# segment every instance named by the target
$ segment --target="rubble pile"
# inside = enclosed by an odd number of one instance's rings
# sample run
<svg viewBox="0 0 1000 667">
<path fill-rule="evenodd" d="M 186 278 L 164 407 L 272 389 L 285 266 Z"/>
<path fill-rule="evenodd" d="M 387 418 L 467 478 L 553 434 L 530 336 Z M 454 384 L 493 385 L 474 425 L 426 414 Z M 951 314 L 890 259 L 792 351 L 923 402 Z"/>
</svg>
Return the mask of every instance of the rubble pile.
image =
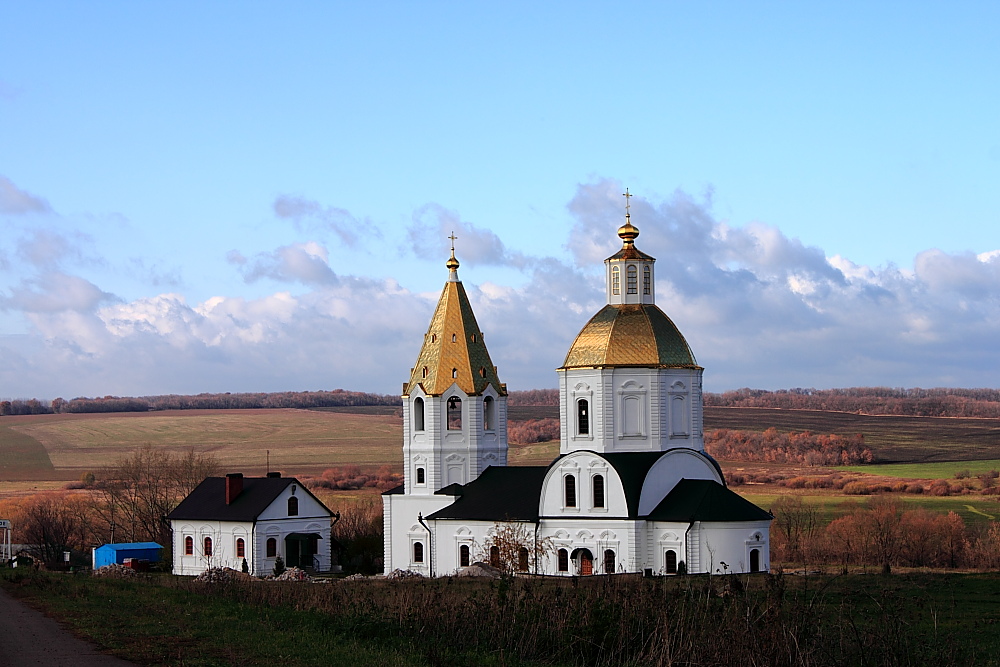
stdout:
<svg viewBox="0 0 1000 667">
<path fill-rule="evenodd" d="M 312 582 L 313 578 L 302 569 L 295 567 L 289 567 L 280 575 L 272 578 L 276 581 L 293 581 Z"/>
<path fill-rule="evenodd" d="M 389 573 L 385 577 L 386 579 L 395 580 L 403 579 L 422 578 L 423 574 L 410 570 L 396 569 Z"/>
<path fill-rule="evenodd" d="M 499 578 L 503 575 L 500 570 L 484 562 L 476 562 L 470 566 L 460 569 L 456 576 L 461 577 L 474 577 Z"/>
<path fill-rule="evenodd" d="M 194 579 L 199 582 L 214 584 L 228 583 L 240 580 L 251 580 L 252 578 L 249 574 L 243 573 L 233 569 L 224 567 L 214 567 L 204 571 Z"/>
<path fill-rule="evenodd" d="M 138 577 L 138 571 L 119 564 L 110 564 L 96 569 L 92 572 L 92 576 L 117 579 L 128 579 Z"/>
</svg>

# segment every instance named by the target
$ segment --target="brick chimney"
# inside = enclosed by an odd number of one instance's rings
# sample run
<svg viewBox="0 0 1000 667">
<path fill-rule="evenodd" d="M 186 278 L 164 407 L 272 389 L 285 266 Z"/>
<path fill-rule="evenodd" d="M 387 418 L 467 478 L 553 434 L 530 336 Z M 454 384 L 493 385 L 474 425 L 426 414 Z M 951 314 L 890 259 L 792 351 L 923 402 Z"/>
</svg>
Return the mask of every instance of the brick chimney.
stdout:
<svg viewBox="0 0 1000 667">
<path fill-rule="evenodd" d="M 243 473 L 231 473 L 226 475 L 226 505 L 231 504 L 243 490 Z"/>
</svg>

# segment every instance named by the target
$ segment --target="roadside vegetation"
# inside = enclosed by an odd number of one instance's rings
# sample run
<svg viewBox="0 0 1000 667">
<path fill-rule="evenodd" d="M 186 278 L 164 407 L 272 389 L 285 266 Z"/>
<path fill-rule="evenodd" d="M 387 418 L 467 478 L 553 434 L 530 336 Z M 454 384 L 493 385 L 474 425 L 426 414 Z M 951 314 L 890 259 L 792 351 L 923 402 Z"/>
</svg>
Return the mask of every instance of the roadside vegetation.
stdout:
<svg viewBox="0 0 1000 667">
<path fill-rule="evenodd" d="M 394 665 L 788 665 L 996 665 L 1000 642 L 997 633 L 976 631 L 1000 621 L 994 600 L 1000 593 L 1000 579 L 995 575 L 827 575 L 793 576 L 778 574 L 653 578 L 619 575 L 554 580 L 529 578 L 412 580 L 360 580 L 313 584 L 250 581 L 213 585 L 167 576 L 125 581 L 40 573 L 5 572 L 0 582 L 12 594 L 44 608 L 113 653 L 144 665 Z"/>
</svg>

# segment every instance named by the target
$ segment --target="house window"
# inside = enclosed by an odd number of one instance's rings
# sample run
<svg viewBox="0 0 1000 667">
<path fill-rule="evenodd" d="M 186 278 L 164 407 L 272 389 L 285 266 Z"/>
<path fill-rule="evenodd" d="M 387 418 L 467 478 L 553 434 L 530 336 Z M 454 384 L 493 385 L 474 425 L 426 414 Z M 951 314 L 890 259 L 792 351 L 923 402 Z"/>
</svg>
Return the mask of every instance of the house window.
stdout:
<svg viewBox="0 0 1000 667">
<path fill-rule="evenodd" d="M 464 544 L 460 546 L 460 567 L 468 567 L 470 564 L 470 549 L 468 545 Z"/>
<path fill-rule="evenodd" d="M 760 551 L 755 548 L 750 551 L 750 572 L 752 573 L 761 572 L 760 557 Z"/>
<path fill-rule="evenodd" d="M 615 296 L 620 294 L 620 268 L 616 266 L 612 268 L 612 292 Z"/>
<path fill-rule="evenodd" d="M 287 504 L 287 510 L 288 516 L 297 516 L 299 513 L 299 503 L 296 497 L 293 496 L 288 499 Z"/>
<path fill-rule="evenodd" d="M 488 396 L 484 398 L 483 405 L 483 410 L 484 430 L 489 431 L 495 430 L 495 403 L 492 397 Z"/>
<path fill-rule="evenodd" d="M 668 574 L 677 574 L 677 553 L 673 550 L 667 550 L 665 554 L 665 569 Z"/>
<path fill-rule="evenodd" d="M 274 558 L 277 553 L 277 542 L 276 538 L 267 538 L 266 545 L 266 558 Z"/>
<path fill-rule="evenodd" d="M 213 554 L 213 545 L 211 537 L 205 537 L 203 541 L 203 555 L 206 557 L 211 557 Z"/>
<path fill-rule="evenodd" d="M 627 294 L 637 294 L 637 268 L 633 265 L 627 266 Z"/>
<path fill-rule="evenodd" d="M 604 553 L 604 570 L 606 574 L 613 574 L 616 570 L 615 553 L 612 549 L 607 549 Z"/>
<path fill-rule="evenodd" d="M 447 425 L 448 430 L 462 430 L 462 402 L 460 398 L 452 396 L 447 402 Z"/>
<path fill-rule="evenodd" d="M 500 568 L 500 552 L 499 547 L 494 545 L 490 547 L 489 556 L 490 565 L 496 568 Z"/>
<path fill-rule="evenodd" d="M 585 399 L 581 399 L 577 401 L 577 431 L 578 435 L 589 435 L 589 402 Z"/>
<path fill-rule="evenodd" d="M 413 426 L 415 431 L 424 431 L 425 427 L 425 407 L 423 399 L 419 397 L 415 399 L 413 406 Z"/>
<path fill-rule="evenodd" d="M 245 540 L 242 538 L 237 538 L 236 543 L 236 558 L 245 558 Z"/>
<path fill-rule="evenodd" d="M 189 556 L 193 554 L 193 538 L 190 536 L 186 536 L 184 539 L 184 554 Z"/>
<path fill-rule="evenodd" d="M 416 470 L 416 484 L 425 484 L 425 469 L 422 467 L 418 467 Z"/>
<path fill-rule="evenodd" d="M 603 475 L 594 475 L 592 480 L 593 496 L 593 507 L 598 508 L 605 508 L 605 487 Z"/>
<path fill-rule="evenodd" d="M 573 508 L 577 507 L 576 496 L 576 481 L 574 475 L 566 475 L 564 479 L 565 501 L 565 507 L 569 508 Z"/>
<path fill-rule="evenodd" d="M 569 560 L 568 553 L 566 549 L 558 549 L 558 563 L 557 567 L 559 572 L 569 572 Z"/>
<path fill-rule="evenodd" d="M 422 542 L 415 542 L 413 545 L 413 563 L 424 563 L 424 550 Z"/>
<path fill-rule="evenodd" d="M 529 553 L 527 548 L 521 547 L 518 552 L 518 570 L 524 572 L 528 571 L 529 563 Z"/>
<path fill-rule="evenodd" d="M 646 266 L 644 267 L 643 286 L 643 293 L 647 295 L 651 294 L 651 272 L 650 267 Z"/>
</svg>

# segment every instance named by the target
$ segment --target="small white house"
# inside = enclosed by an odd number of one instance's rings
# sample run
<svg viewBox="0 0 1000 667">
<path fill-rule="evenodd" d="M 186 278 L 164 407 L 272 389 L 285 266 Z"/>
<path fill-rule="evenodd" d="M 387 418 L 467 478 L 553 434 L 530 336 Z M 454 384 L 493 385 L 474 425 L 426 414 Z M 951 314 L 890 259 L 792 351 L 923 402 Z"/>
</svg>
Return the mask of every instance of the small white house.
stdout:
<svg viewBox="0 0 1000 667">
<path fill-rule="evenodd" d="M 282 478 L 278 472 L 262 478 L 245 478 L 241 473 L 206 478 L 167 516 L 172 528 L 173 574 L 196 575 L 212 567 L 226 567 L 241 570 L 245 558 L 250 574 L 262 575 L 272 573 L 277 558 L 281 557 L 287 567 L 309 568 L 318 571 L 329 571 L 331 564 L 331 511 L 295 478 Z"/>
</svg>

